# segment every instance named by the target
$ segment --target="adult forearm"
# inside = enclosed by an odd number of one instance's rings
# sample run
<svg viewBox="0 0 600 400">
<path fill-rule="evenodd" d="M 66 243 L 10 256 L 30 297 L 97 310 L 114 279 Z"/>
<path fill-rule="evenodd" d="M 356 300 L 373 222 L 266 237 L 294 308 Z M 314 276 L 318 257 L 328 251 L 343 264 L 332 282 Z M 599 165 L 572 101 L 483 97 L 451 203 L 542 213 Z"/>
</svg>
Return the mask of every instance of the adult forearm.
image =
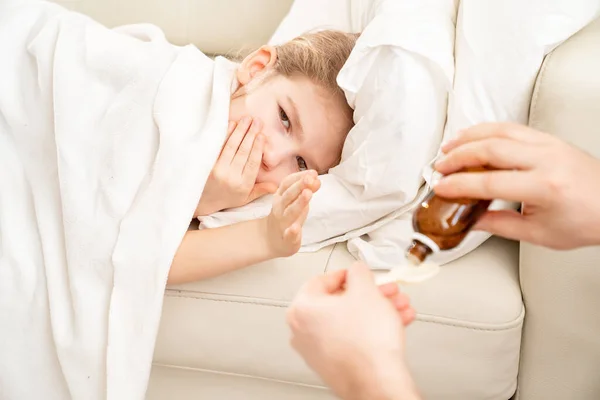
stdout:
<svg viewBox="0 0 600 400">
<path fill-rule="evenodd" d="M 341 370 L 326 382 L 339 397 L 345 400 L 422 400 L 411 374 L 402 356 L 375 356 L 371 359 L 361 360 L 353 360 L 349 370 Z"/>
<path fill-rule="evenodd" d="M 170 270 L 168 284 L 175 284 L 189 282 L 204 279 L 258 263 L 275 257 L 268 244 L 265 220 L 259 219 L 235 224 L 218 228 L 192 231 L 187 232 L 176 254 Z"/>
<path fill-rule="evenodd" d="M 373 381 L 362 388 L 355 390 L 354 395 L 348 397 L 348 400 L 422 400 L 412 378 L 407 371 L 393 376 L 389 374 Z"/>
</svg>

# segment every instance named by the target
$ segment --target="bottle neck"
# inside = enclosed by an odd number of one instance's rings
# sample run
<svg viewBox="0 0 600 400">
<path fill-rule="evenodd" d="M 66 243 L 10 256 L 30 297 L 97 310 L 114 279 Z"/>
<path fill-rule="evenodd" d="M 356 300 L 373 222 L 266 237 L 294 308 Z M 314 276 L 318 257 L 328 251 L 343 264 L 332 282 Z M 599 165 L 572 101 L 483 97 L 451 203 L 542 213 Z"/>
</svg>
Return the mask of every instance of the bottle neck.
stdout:
<svg viewBox="0 0 600 400">
<path fill-rule="evenodd" d="M 408 250 L 407 249 L 406 257 L 411 264 L 415 265 L 419 265 L 424 262 L 427 257 L 433 253 L 432 249 L 428 246 L 420 241 L 416 239 L 414 239 L 411 244 Z"/>
</svg>

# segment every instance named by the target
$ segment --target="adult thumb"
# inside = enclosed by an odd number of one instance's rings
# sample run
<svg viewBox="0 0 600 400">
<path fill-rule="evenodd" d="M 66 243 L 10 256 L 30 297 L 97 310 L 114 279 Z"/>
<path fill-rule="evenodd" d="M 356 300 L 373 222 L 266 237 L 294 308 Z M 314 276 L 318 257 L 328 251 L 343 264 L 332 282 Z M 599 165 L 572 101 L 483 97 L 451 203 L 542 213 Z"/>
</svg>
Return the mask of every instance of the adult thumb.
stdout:
<svg viewBox="0 0 600 400">
<path fill-rule="evenodd" d="M 525 216 L 514 210 L 493 210 L 484 214 L 474 227 L 473 229 L 485 231 L 491 234 L 503 237 L 508 239 L 521 241 L 535 242 L 534 238 L 541 237 L 534 224 L 529 223 Z"/>
<path fill-rule="evenodd" d="M 248 198 L 248 202 L 251 202 L 265 195 L 275 193 L 279 187 L 273 183 L 267 182 L 259 183 L 254 186 Z"/>
<path fill-rule="evenodd" d="M 375 288 L 375 282 L 373 273 L 370 269 L 365 263 L 359 261 L 354 263 L 349 267 L 346 280 L 346 288 L 349 290 L 362 290 L 371 288 Z"/>
</svg>

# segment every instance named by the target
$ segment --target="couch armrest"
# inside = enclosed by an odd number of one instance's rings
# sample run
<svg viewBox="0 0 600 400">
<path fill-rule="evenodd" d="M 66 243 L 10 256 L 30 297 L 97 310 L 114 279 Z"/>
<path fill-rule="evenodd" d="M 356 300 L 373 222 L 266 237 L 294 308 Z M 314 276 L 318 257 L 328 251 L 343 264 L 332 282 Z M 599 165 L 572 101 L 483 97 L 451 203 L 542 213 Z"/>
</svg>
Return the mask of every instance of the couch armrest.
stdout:
<svg viewBox="0 0 600 400">
<path fill-rule="evenodd" d="M 518 399 L 600 399 L 600 386 L 597 381 L 600 368 L 600 248 L 596 247 L 566 252 L 557 252 L 522 243 L 520 277 L 527 314 L 524 327 L 519 384 Z M 597 20 L 563 44 L 547 57 L 538 78 L 532 102 L 530 123 L 533 127 L 553 134 L 600 157 L 600 20 Z"/>
</svg>

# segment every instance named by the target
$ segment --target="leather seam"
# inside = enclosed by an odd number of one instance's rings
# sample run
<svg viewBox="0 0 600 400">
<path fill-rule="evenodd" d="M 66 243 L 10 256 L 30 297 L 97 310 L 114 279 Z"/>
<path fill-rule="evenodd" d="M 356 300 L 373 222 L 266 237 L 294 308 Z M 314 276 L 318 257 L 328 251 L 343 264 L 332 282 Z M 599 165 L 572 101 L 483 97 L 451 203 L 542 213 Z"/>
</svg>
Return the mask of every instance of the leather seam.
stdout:
<svg viewBox="0 0 600 400">
<path fill-rule="evenodd" d="M 427 314 L 421 314 L 417 313 L 416 320 L 421 322 L 446 326 L 476 331 L 491 332 L 496 332 L 510 330 L 517 328 L 521 329 L 524 315 L 524 306 L 516 318 L 504 324 L 495 326 L 473 326 L 479 323 L 472 323 L 470 327 L 466 321 L 462 325 L 459 320 L 454 320 L 457 322 L 450 322 L 443 317 Z M 269 303 L 271 302 L 249 301 L 244 301 L 228 299 L 220 299 L 204 297 L 193 297 L 177 295 L 168 295 L 168 297 L 180 298 L 194 300 L 199 300 L 226 303 L 242 305 L 259 306 L 283 309 L 289 307 L 289 302 L 284 301 Z"/>
<path fill-rule="evenodd" d="M 226 299 L 213 298 L 201 295 L 197 296 L 189 296 L 174 294 L 166 294 L 165 297 L 171 297 L 195 300 L 207 301 L 227 303 L 231 303 L 245 305 L 253 305 L 271 307 L 282 308 L 286 308 L 289 306 L 289 302 L 285 300 L 273 300 L 265 299 L 262 301 L 256 298 L 255 299 L 247 298 L 248 300 L 244 301 L 240 300 Z"/>
<path fill-rule="evenodd" d="M 328 390 L 328 388 L 324 386 L 291 381 L 259 376 L 257 375 L 245 374 L 220 370 L 194 367 L 181 366 L 157 362 L 153 362 L 152 365 L 163 368 L 184 370 L 191 371 L 195 373 L 205 373 L 217 375 L 223 375 L 231 377 L 242 378 L 284 384 L 318 390 Z"/>
<path fill-rule="evenodd" d="M 517 329 L 521 329 L 523 321 L 523 312 L 517 318 L 509 322 L 499 326 L 495 327 L 481 327 L 462 325 L 459 323 L 450 323 L 450 322 L 435 320 L 439 317 L 429 315 L 425 315 L 425 316 L 417 314 L 416 320 L 420 322 L 429 323 L 446 326 L 453 327 L 475 331 L 490 332 L 496 332 L 507 331 Z"/>
<path fill-rule="evenodd" d="M 543 62 L 538 76 L 536 79 L 536 85 L 535 83 L 530 109 L 529 126 L 535 127 L 537 124 L 538 109 L 537 105 L 539 96 L 543 86 L 546 73 L 552 61 L 554 51 L 546 56 L 544 62 Z"/>
</svg>

